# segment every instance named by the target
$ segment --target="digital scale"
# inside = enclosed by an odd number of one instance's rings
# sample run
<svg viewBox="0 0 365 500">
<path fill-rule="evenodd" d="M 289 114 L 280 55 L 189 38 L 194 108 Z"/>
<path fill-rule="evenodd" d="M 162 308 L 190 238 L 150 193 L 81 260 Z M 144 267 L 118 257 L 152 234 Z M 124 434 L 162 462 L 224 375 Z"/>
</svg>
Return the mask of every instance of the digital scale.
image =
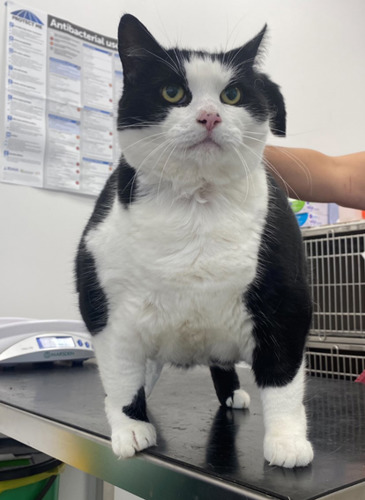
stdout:
<svg viewBox="0 0 365 500">
<path fill-rule="evenodd" d="M 0 366 L 11 366 L 23 363 L 36 363 L 60 361 L 66 360 L 78 364 L 95 356 L 90 335 L 82 321 L 70 320 L 39 320 L 20 318 L 0 318 Z"/>
</svg>

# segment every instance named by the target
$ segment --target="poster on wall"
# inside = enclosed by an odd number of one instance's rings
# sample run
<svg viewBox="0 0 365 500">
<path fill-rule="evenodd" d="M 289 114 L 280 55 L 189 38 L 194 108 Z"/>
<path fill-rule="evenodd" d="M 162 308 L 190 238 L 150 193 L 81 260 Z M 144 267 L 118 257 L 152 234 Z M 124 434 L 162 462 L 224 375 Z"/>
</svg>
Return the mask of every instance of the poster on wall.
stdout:
<svg viewBox="0 0 365 500">
<path fill-rule="evenodd" d="M 41 11 L 9 1 L 7 5 L 7 29 L 5 85 L 5 130 L 2 146 L 2 162 L 0 180 L 4 182 L 74 192 L 91 195 L 97 195 L 118 162 L 120 151 L 117 140 L 116 127 L 117 106 L 122 89 L 122 68 L 117 50 L 117 41 Z"/>
</svg>

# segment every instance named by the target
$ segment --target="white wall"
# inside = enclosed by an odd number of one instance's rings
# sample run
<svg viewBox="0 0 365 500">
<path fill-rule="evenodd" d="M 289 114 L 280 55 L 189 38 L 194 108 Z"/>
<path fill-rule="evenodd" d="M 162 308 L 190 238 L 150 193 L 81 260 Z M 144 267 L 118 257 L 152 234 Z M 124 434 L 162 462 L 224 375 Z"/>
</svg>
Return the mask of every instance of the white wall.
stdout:
<svg viewBox="0 0 365 500">
<path fill-rule="evenodd" d="M 24 0 L 26 5 L 45 10 L 53 14 L 109 36 L 115 36 L 121 12 L 130 12 L 140 17 L 159 40 L 170 45 L 178 41 L 190 47 L 209 48 L 223 48 L 242 44 L 268 21 L 271 33 L 265 67 L 274 80 L 282 86 L 288 109 L 288 138 L 279 142 L 287 145 L 316 148 L 329 154 L 343 154 L 364 149 L 365 125 L 365 66 L 364 62 L 365 42 L 365 2 L 361 0 L 250 0 L 186 0 L 182 2 L 167 0 L 111 0 L 107 1 L 69 0 Z M 52 317 L 77 318 L 76 298 L 73 292 L 73 258 L 78 239 L 92 207 L 93 200 L 79 196 L 5 184 L 0 184 L 0 316 L 11 315 L 45 318 Z M 5 7 L 1 1 L 0 19 L 5 15 Z M 0 46 L 3 59 L 3 39 Z"/>
</svg>

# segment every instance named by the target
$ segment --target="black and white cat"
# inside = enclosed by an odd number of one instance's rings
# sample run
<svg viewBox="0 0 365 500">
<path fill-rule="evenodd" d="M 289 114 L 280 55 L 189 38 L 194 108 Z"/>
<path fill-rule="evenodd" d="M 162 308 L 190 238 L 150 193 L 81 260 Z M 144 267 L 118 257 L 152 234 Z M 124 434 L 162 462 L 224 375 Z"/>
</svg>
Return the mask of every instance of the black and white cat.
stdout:
<svg viewBox="0 0 365 500">
<path fill-rule="evenodd" d="M 209 366 L 220 404 L 235 408 L 248 408 L 250 396 L 241 389 L 234 365 L 242 359 L 251 364 L 262 398 L 265 425 L 264 456 L 270 463 L 286 467 L 306 466 L 314 456 L 307 435 L 304 396 L 304 369 L 303 352 L 311 316 L 311 308 L 300 232 L 285 196 L 265 170 L 262 155 L 269 128 L 277 135 L 285 135 L 285 105 L 278 86 L 257 69 L 257 58 L 266 27 L 243 47 L 224 53 L 211 53 L 175 49 L 166 51 L 134 16 L 124 15 L 119 24 L 119 50 L 124 72 L 124 89 L 119 105 L 118 129 L 123 154 L 118 167 L 108 180 L 82 236 L 76 261 L 77 284 L 81 314 L 92 336 L 101 377 L 106 394 L 106 413 L 111 426 L 113 451 L 119 456 L 128 457 L 156 443 L 156 433 L 146 414 L 146 398 L 165 363 L 186 367 L 202 364 Z"/>
</svg>

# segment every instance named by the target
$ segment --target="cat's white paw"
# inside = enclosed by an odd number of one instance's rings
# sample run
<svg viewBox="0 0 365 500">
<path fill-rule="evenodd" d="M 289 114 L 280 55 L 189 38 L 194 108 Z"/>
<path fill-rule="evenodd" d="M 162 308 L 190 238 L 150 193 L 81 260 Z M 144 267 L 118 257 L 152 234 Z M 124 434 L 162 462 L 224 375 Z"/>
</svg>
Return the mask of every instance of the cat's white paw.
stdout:
<svg viewBox="0 0 365 500">
<path fill-rule="evenodd" d="M 289 468 L 307 466 L 313 459 L 314 454 L 311 443 L 304 437 L 299 437 L 294 435 L 277 436 L 270 435 L 265 436 L 264 445 L 264 454 L 265 458 L 269 463 L 269 465 L 275 465 Z"/>
<path fill-rule="evenodd" d="M 111 438 L 112 442 L 112 447 L 114 454 L 121 458 L 126 458 L 134 456 L 137 451 L 140 451 L 156 444 L 156 432 L 154 426 L 149 423 L 135 420 L 127 423 L 121 424 L 118 427 L 113 429 Z"/>
<path fill-rule="evenodd" d="M 226 406 L 235 409 L 244 409 L 249 407 L 250 403 L 250 397 L 248 393 L 241 389 L 236 389 L 233 394 L 233 397 L 229 397 L 226 401 Z"/>
</svg>

